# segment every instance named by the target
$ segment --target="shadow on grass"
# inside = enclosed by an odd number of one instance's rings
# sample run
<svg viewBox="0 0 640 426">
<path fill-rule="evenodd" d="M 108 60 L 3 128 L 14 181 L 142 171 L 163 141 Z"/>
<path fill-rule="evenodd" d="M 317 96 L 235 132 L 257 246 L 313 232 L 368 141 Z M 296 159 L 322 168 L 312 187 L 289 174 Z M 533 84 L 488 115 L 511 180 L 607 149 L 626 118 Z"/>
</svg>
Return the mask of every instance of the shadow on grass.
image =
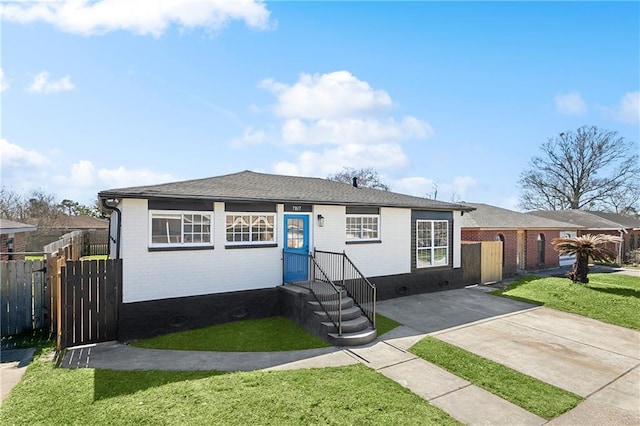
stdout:
<svg viewBox="0 0 640 426">
<path fill-rule="evenodd" d="M 127 395 L 172 383 L 180 382 L 184 382 L 228 374 L 228 372 L 210 371 L 154 371 L 150 370 L 140 371 L 139 370 L 133 371 L 107 370 L 96 369 L 94 372 L 94 401 Z"/>
<path fill-rule="evenodd" d="M 3 336 L 0 339 L 0 348 L 3 349 L 26 348 L 33 347 L 39 348 L 51 345 L 53 341 L 52 333 L 47 329 L 41 329 L 37 330 L 29 331 L 19 335 Z"/>
<path fill-rule="evenodd" d="M 498 296 L 517 301 L 528 303 L 539 306 L 543 306 L 545 304 L 537 300 L 534 300 L 522 297 L 509 295 L 505 293 L 521 286 L 537 280 L 543 279 L 544 277 L 533 275 L 527 275 L 522 277 L 510 284 L 505 290 L 499 289 L 490 292 L 491 296 L 492 295 Z"/>
<path fill-rule="evenodd" d="M 544 303 L 539 301 L 517 296 L 513 296 L 511 295 L 505 294 L 504 290 L 495 290 L 489 293 L 492 295 L 497 296 L 516 301 L 527 303 L 538 306 L 543 306 L 546 304 Z"/>
<path fill-rule="evenodd" d="M 588 288 L 591 290 L 604 293 L 616 295 L 625 297 L 629 297 L 640 298 L 640 292 L 639 290 L 624 288 L 616 288 L 608 287 L 604 288 L 600 287 L 593 287 L 589 286 Z"/>
</svg>

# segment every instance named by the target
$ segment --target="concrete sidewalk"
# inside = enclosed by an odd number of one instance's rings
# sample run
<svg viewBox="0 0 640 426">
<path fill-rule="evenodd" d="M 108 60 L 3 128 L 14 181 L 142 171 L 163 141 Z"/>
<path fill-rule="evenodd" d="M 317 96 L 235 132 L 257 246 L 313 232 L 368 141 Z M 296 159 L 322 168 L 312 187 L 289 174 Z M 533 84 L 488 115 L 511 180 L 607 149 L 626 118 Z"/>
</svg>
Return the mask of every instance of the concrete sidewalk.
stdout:
<svg viewBox="0 0 640 426">
<path fill-rule="evenodd" d="M 2 348 L 0 351 L 0 405 L 15 386 L 22 378 L 28 365 L 31 361 L 35 352 L 35 348 L 17 349 L 8 349 Z"/>
</svg>

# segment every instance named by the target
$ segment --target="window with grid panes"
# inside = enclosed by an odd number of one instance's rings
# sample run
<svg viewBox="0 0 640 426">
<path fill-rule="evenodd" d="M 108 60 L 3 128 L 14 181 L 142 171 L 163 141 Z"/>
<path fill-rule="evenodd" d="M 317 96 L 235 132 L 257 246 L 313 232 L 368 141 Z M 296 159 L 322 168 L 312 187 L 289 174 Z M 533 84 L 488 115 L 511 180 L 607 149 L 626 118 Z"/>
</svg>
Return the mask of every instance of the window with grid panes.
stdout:
<svg viewBox="0 0 640 426">
<path fill-rule="evenodd" d="M 379 240 L 379 215 L 346 215 L 346 240 Z"/>
<path fill-rule="evenodd" d="M 416 268 L 422 268 L 448 265 L 449 261 L 448 248 L 449 250 L 449 222 L 445 220 L 417 220 L 416 225 Z"/>
<path fill-rule="evenodd" d="M 180 247 L 213 245 L 212 231 L 213 217 L 213 212 L 164 211 L 150 211 L 150 239 L 149 243 L 150 247 L 169 247 L 173 246 Z"/>
<path fill-rule="evenodd" d="M 226 214 L 226 241 L 229 243 L 248 244 L 275 243 L 275 214 L 258 213 L 254 214 L 244 213 L 246 214 Z"/>
</svg>

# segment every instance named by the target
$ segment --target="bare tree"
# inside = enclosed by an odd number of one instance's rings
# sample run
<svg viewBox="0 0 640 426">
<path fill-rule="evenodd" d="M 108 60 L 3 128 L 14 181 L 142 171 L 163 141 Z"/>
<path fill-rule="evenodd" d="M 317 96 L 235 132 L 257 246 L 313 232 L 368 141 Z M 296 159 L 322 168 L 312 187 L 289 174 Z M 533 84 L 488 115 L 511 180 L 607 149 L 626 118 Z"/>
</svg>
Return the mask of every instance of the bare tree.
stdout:
<svg viewBox="0 0 640 426">
<path fill-rule="evenodd" d="M 24 208 L 23 197 L 19 194 L 3 186 L 0 189 L 0 217 L 4 219 L 15 220 L 24 219 L 23 208 Z"/>
<path fill-rule="evenodd" d="M 390 190 L 389 186 L 382 182 L 378 172 L 372 168 L 363 168 L 357 169 L 348 167 L 344 167 L 342 171 L 328 176 L 327 179 L 333 181 L 341 182 L 350 184 L 353 182 L 353 178 L 357 178 L 357 186 L 362 187 L 385 190 Z"/>
<path fill-rule="evenodd" d="M 425 198 L 433 200 L 437 200 L 438 194 L 438 183 L 433 181 L 432 186 L 433 191 L 429 193 L 429 192 L 425 194 Z"/>
<path fill-rule="evenodd" d="M 595 126 L 583 126 L 574 131 L 563 132 L 557 137 L 550 138 L 541 148 L 544 155 L 535 157 L 530 161 L 530 169 L 523 172 L 519 181 L 521 188 L 520 207 L 526 210 L 549 210 L 601 208 L 616 199 L 616 193 L 620 191 L 627 195 L 629 200 L 637 203 L 640 198 L 640 170 L 637 144 L 620 137 L 616 132 L 599 129 Z"/>
<path fill-rule="evenodd" d="M 55 195 L 47 193 L 40 189 L 34 190 L 26 194 L 17 193 L 4 187 L 0 188 L 0 216 L 3 218 L 18 221 L 29 221 L 29 223 L 41 226 L 47 226 L 53 224 L 62 214 Z"/>
</svg>

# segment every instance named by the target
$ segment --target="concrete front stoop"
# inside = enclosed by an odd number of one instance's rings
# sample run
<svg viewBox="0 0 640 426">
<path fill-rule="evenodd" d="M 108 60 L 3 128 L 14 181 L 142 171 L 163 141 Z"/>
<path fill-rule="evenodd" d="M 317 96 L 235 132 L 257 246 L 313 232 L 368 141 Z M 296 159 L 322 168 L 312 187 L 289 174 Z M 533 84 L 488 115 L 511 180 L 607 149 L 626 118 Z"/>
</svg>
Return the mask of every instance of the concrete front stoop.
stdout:
<svg viewBox="0 0 640 426">
<path fill-rule="evenodd" d="M 334 346 L 356 346 L 365 345 L 374 341 L 377 336 L 377 331 L 372 327 L 371 323 L 351 297 L 349 297 L 343 289 L 341 300 L 332 302 L 326 302 L 324 305 L 327 310 L 326 312 L 308 288 L 308 283 L 294 285 L 288 284 L 281 287 L 285 296 L 285 315 L 293 320 L 311 333 L 326 340 Z M 342 316 L 342 334 L 330 318 L 339 318 L 340 309 Z"/>
<path fill-rule="evenodd" d="M 342 333 L 339 332 L 333 322 L 329 319 L 329 315 L 335 318 L 339 316 L 338 304 L 330 305 L 328 313 L 324 311 L 318 302 L 312 300 L 308 302 L 311 307 L 314 311 L 314 320 L 320 322 L 322 332 L 330 343 L 335 346 L 356 346 L 368 344 L 376 339 L 377 333 L 375 329 L 371 327 L 371 323 L 363 314 L 361 309 L 355 305 L 351 297 L 345 296 L 340 300 L 340 305 L 342 309 Z"/>
</svg>

